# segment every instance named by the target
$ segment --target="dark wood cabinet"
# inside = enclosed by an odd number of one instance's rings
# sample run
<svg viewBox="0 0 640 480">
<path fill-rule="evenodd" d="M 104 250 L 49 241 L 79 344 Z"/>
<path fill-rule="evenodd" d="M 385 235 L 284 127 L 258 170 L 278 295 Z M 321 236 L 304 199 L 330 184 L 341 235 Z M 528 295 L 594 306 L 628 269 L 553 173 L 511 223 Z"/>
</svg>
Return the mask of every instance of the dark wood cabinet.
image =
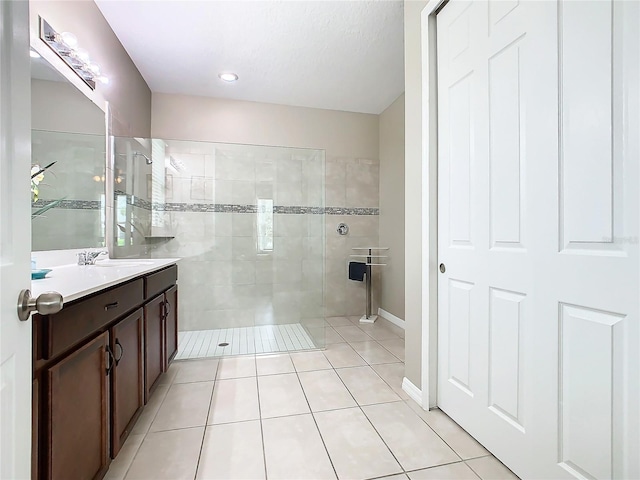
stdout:
<svg viewBox="0 0 640 480">
<path fill-rule="evenodd" d="M 33 441 L 32 476 L 33 480 L 100 479 L 105 475 L 111 458 L 115 458 L 142 411 L 154 387 L 177 353 L 177 267 L 173 265 L 130 280 L 71 302 L 57 314 L 48 316 L 35 315 L 33 321 Z"/>
<path fill-rule="evenodd" d="M 109 428 L 108 404 L 109 406 L 108 372 L 113 362 L 113 358 L 108 351 L 108 333 L 105 332 L 83 346 L 64 359 L 47 369 L 48 396 L 47 401 L 47 426 L 46 430 L 48 455 L 47 479 L 87 479 L 102 478 L 108 467 L 110 461 L 108 440 Z"/>
<path fill-rule="evenodd" d="M 40 405 L 41 405 L 39 397 L 40 393 L 39 382 L 39 378 L 34 378 L 32 384 L 32 441 L 31 445 L 32 447 L 31 470 L 32 478 L 36 479 L 39 478 L 39 466 L 38 462 L 39 456 L 39 443 L 41 439 L 40 430 Z"/>
<path fill-rule="evenodd" d="M 178 317 L 177 309 L 178 303 L 178 290 L 177 286 L 174 286 L 165 292 L 165 360 L 165 371 L 168 367 L 169 363 L 173 360 L 177 353 L 178 347 L 178 327 L 177 329 Z"/>
<path fill-rule="evenodd" d="M 164 294 L 160 294 L 145 305 L 144 310 L 144 333 L 145 343 L 144 347 L 145 369 L 145 403 L 147 402 L 161 374 L 165 370 L 164 349 L 164 321 L 165 315 Z"/>
<path fill-rule="evenodd" d="M 112 458 L 117 455 L 122 445 L 128 436 L 144 406 L 144 369 L 143 346 L 143 309 L 140 308 L 112 327 L 110 333 L 111 349 L 115 359 L 115 364 L 111 373 L 111 388 L 112 400 L 111 404 L 112 426 L 111 438 Z"/>
</svg>

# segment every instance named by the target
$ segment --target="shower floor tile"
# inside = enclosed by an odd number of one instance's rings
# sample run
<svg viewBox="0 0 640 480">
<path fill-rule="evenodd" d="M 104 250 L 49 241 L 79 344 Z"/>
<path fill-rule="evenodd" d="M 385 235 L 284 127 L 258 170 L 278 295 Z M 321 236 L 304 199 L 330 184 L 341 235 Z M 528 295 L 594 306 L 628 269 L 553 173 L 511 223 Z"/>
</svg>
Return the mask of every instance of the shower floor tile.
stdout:
<svg viewBox="0 0 640 480">
<path fill-rule="evenodd" d="M 220 329 L 178 332 L 178 351 L 176 360 L 248 354 L 298 351 L 320 348 L 313 341 L 301 324 L 287 324 L 283 325 L 269 325 Z M 227 346 L 219 346 L 223 343 L 227 343 Z"/>
</svg>

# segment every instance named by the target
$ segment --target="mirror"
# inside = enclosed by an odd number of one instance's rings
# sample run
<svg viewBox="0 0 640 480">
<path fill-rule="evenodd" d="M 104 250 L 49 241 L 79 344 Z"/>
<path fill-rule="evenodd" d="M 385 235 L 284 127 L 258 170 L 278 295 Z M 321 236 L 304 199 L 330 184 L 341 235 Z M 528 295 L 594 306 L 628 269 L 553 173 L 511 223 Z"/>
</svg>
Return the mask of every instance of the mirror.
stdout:
<svg viewBox="0 0 640 480">
<path fill-rule="evenodd" d="M 90 100 L 43 58 L 32 52 L 31 65 L 32 123 L 32 251 L 105 247 L 105 158 L 107 146 L 105 112 Z"/>
</svg>

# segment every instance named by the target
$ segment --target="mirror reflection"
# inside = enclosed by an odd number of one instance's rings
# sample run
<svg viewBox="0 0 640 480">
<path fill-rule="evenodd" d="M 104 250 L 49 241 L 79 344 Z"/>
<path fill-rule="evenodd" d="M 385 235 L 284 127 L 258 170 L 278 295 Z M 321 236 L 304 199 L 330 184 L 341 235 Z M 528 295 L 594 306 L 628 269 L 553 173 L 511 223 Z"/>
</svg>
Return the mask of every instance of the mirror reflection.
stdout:
<svg viewBox="0 0 640 480">
<path fill-rule="evenodd" d="M 105 246 L 105 168 L 106 134 L 105 113 L 69 82 L 44 59 L 33 53 L 31 61 L 32 127 L 32 174 L 31 189 L 32 211 L 32 251 L 100 247 Z"/>
</svg>

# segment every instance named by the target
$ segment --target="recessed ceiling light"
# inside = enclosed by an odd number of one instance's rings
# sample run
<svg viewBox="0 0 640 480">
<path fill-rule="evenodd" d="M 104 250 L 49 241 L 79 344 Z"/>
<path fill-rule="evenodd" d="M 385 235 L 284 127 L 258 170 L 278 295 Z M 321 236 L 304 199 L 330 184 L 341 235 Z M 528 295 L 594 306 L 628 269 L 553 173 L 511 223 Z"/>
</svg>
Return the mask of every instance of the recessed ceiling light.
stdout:
<svg viewBox="0 0 640 480">
<path fill-rule="evenodd" d="M 30 51 L 30 57 L 33 58 L 41 58 L 41 55 L 36 52 L 37 51 L 31 50 Z"/>
<path fill-rule="evenodd" d="M 221 73 L 217 76 L 222 80 L 229 83 L 234 82 L 238 80 L 238 75 L 234 73 Z"/>
</svg>

